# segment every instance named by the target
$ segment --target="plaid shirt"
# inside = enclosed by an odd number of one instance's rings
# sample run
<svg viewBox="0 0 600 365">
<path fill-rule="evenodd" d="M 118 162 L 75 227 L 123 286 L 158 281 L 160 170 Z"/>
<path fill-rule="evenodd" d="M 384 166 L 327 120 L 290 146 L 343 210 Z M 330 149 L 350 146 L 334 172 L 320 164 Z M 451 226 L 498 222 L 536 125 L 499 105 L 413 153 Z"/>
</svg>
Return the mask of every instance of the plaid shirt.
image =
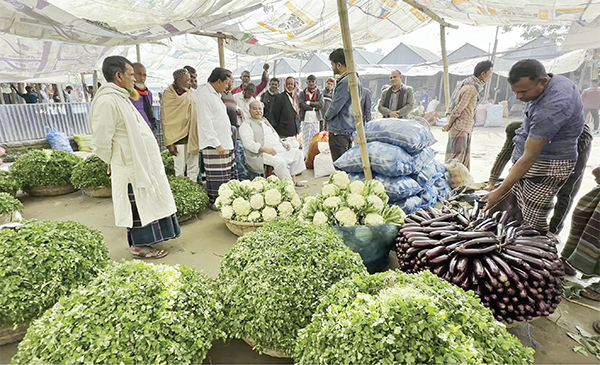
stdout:
<svg viewBox="0 0 600 365">
<path fill-rule="evenodd" d="M 452 129 L 469 133 L 472 133 L 474 125 L 474 113 L 477 105 L 478 97 L 478 93 L 477 88 L 473 85 L 464 85 L 459 92 L 456 105 L 449 117 L 453 120 L 450 124 Z"/>
</svg>

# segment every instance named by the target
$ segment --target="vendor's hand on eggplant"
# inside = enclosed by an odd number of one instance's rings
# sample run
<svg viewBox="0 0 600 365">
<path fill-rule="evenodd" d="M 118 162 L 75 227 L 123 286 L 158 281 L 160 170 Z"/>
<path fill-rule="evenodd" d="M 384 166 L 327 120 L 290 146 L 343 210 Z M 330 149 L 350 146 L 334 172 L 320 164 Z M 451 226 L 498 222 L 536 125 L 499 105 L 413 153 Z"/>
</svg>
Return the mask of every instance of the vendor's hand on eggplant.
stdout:
<svg viewBox="0 0 600 365">
<path fill-rule="evenodd" d="M 493 207 L 499 202 L 503 195 L 500 189 L 495 189 L 483 197 L 481 200 L 482 201 L 486 202 L 486 204 L 484 208 L 484 211 L 486 211 Z"/>
</svg>

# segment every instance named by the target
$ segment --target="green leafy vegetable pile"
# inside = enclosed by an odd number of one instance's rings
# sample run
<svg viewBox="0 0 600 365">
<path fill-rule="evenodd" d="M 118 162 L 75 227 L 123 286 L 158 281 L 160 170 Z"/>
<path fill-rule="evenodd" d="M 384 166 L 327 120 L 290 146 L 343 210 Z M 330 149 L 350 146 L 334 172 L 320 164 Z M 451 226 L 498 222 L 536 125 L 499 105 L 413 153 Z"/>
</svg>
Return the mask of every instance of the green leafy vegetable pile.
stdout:
<svg viewBox="0 0 600 365">
<path fill-rule="evenodd" d="M 9 214 L 15 211 L 24 208 L 21 202 L 13 197 L 12 195 L 8 193 L 0 192 L 0 214 Z"/>
<path fill-rule="evenodd" d="M 322 295 L 335 283 L 341 279 L 356 274 L 366 274 L 361 258 L 347 247 L 336 233 L 330 227 L 320 227 L 301 221 L 296 218 L 276 218 L 254 232 L 246 234 L 238 239 L 232 248 L 222 260 L 219 281 L 225 312 L 225 328 L 231 338 L 245 338 L 254 340 L 256 351 L 279 350 L 291 355 L 296 343 L 298 330 L 308 325 Z"/>
<path fill-rule="evenodd" d="M 79 285 L 86 284 L 100 272 L 108 264 L 108 250 L 101 233 L 76 222 L 30 221 L 24 225 L 13 229 L 0 229 L 0 327 L 4 327 L 26 323 L 39 316 L 58 301 L 61 296 L 68 294 Z"/>
<path fill-rule="evenodd" d="M 1 170 L 0 171 L 0 192 L 6 192 L 4 193 L 14 194 L 20 187 L 19 183 L 11 173 L 7 171 Z"/>
<path fill-rule="evenodd" d="M 81 158 L 71 153 L 58 150 L 33 150 L 23 155 L 19 156 L 11 168 L 11 172 L 23 188 L 27 189 L 28 187 L 37 186 L 62 186 L 70 183 L 72 171 L 76 164 L 80 162 Z"/>
<path fill-rule="evenodd" d="M 102 187 L 111 187 L 111 182 L 108 174 L 107 173 L 108 165 L 96 155 L 91 155 L 77 164 L 73 170 L 71 180 L 75 188 L 80 189 L 94 189 Z"/>
<path fill-rule="evenodd" d="M 532 364 L 534 350 L 523 346 L 520 341 L 508 332 L 504 326 L 495 320 L 490 310 L 484 307 L 472 292 L 466 292 L 428 272 L 416 274 L 406 274 L 399 271 L 391 271 L 370 276 L 358 275 L 340 282 L 331 288 L 323 298 L 313 318 L 312 323 L 300 332 L 294 359 L 301 364 L 454 364 Z"/>
<path fill-rule="evenodd" d="M 31 325 L 24 340 L 19 345 L 19 351 L 12 361 L 16 364 L 80 364 L 85 363 L 108 364 L 198 364 L 203 361 L 214 340 L 225 336 L 220 327 L 222 316 L 222 307 L 215 292 L 214 281 L 204 274 L 183 266 L 154 265 L 138 261 L 130 261 L 111 266 L 87 286 L 74 291 L 70 296 L 64 298 Z"/>
<path fill-rule="evenodd" d="M 184 177 L 168 176 L 169 181 L 177 209 L 177 217 L 190 216 L 196 216 L 207 207 L 209 200 L 207 193 L 196 183 L 191 181 L 188 177 Z"/>
<path fill-rule="evenodd" d="M 169 176 L 175 176 L 174 159 L 174 158 L 167 149 L 161 153 L 161 155 L 162 159 L 165 170 L 166 175 Z"/>
</svg>

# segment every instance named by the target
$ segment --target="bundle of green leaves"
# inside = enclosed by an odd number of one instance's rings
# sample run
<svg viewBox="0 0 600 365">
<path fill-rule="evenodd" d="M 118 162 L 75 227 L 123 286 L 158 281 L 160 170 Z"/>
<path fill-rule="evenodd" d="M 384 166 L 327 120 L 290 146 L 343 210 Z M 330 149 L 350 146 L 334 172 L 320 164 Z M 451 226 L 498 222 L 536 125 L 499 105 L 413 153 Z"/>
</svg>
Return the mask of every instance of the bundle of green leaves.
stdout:
<svg viewBox="0 0 600 365">
<path fill-rule="evenodd" d="M 94 189 L 102 187 L 111 187 L 111 183 L 109 175 L 107 173 L 108 165 L 96 155 L 91 155 L 78 163 L 74 168 L 72 174 L 71 181 L 76 189 Z"/>
<path fill-rule="evenodd" d="M 207 207 L 209 200 L 207 193 L 196 183 L 191 181 L 188 177 L 184 177 L 168 176 L 169 181 L 177 209 L 177 217 L 190 216 L 196 216 Z"/>
<path fill-rule="evenodd" d="M 0 170 L 0 192 L 3 192 L 11 194 L 15 193 L 20 187 L 19 183 L 12 174 L 8 171 Z"/>
<path fill-rule="evenodd" d="M 161 156 L 165 170 L 166 175 L 169 176 L 175 176 L 174 159 L 174 158 L 167 149 L 161 153 Z"/>
<path fill-rule="evenodd" d="M 86 284 L 108 265 L 108 250 L 101 233 L 76 222 L 30 221 L 14 229 L 0 229 L 0 327 L 3 327 L 27 323 L 39 316 L 58 301 L 61 296 L 68 294 L 79 285 Z"/>
<path fill-rule="evenodd" d="M 0 214 L 9 214 L 15 211 L 24 208 L 21 202 L 13 197 L 12 195 L 8 193 L 0 192 Z"/>
<path fill-rule="evenodd" d="M 215 339 L 226 337 L 220 326 L 222 318 L 222 304 L 218 301 L 213 280 L 203 274 L 184 266 L 155 265 L 135 260 L 113 265 L 88 285 L 75 291 L 69 296 L 63 298 L 40 318 L 32 323 L 25 338 L 19 345 L 19 351 L 11 361 L 15 364 L 165 364 L 189 364 L 202 362 Z"/>
<path fill-rule="evenodd" d="M 80 162 L 81 158 L 71 153 L 59 150 L 50 150 L 34 150 L 19 156 L 11 168 L 11 172 L 23 188 L 27 188 L 33 186 L 61 186 L 70 183 L 72 171 L 76 164 Z"/>
<path fill-rule="evenodd" d="M 504 326 L 495 320 L 491 311 L 482 305 L 480 301 L 471 291 L 467 292 L 439 278 L 428 271 L 417 274 L 406 274 L 399 271 L 390 271 L 369 276 L 363 275 L 344 280 L 331 288 L 323 298 L 310 324 L 300 332 L 294 359 L 301 364 L 431 364 L 533 364 L 534 349 L 523 347 L 520 341 L 508 332 Z"/>
<path fill-rule="evenodd" d="M 359 255 L 351 251 L 331 228 L 318 226 L 292 218 L 276 218 L 254 232 L 248 233 L 239 238 L 222 260 L 219 281 L 225 312 L 225 328 L 231 338 L 244 338 L 253 340 L 255 344 L 254 349 L 260 352 L 268 350 L 279 350 L 291 355 L 295 347 L 298 331 L 310 323 L 311 317 L 317 307 L 320 297 L 335 283 L 354 274 L 367 274 Z"/>
</svg>

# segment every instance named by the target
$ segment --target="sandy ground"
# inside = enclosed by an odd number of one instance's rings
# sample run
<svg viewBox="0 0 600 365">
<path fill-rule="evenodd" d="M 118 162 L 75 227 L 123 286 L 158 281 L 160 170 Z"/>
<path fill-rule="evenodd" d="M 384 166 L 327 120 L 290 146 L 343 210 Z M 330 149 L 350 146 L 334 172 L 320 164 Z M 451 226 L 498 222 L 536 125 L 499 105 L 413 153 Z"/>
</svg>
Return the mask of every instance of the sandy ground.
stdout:
<svg viewBox="0 0 600 365">
<path fill-rule="evenodd" d="M 529 324 L 522 324 L 510 329 L 528 346 L 533 346 L 536 350 L 536 364 L 571 364 L 575 363 L 598 364 L 596 357 L 586 357 L 571 350 L 578 344 L 567 336 L 567 332 L 576 332 L 575 326 L 580 326 L 592 334 L 591 322 L 600 319 L 599 304 L 582 298 L 581 303 L 592 306 L 597 310 L 564 300 L 555 314 L 550 317 L 536 320 Z M 109 255 L 112 260 L 118 261 L 131 259 L 125 236 L 125 229 L 114 227 L 114 221 L 111 200 L 85 197 L 77 192 L 68 195 L 45 198 L 35 198 L 24 195 L 20 197 L 25 207 L 23 212 L 25 219 L 60 220 L 72 220 L 100 230 L 104 236 L 109 248 Z M 159 262 L 169 264 L 183 264 L 205 272 L 209 276 L 216 277 L 219 271 L 220 259 L 234 243 L 237 237 L 228 231 L 217 213 L 207 210 L 201 216 L 182 223 L 182 233 L 179 239 L 165 243 L 163 247 L 169 249 L 169 255 Z M 475 130 L 472 140 L 472 175 L 478 182 L 487 180 L 492 164 L 504 141 L 505 133 L 503 128 L 479 128 Z M 204 363 L 290 363 L 291 359 L 279 359 L 259 355 L 251 350 L 244 342 L 235 340 L 225 344 L 221 342 L 216 342 Z M 596 185 L 590 171 L 600 164 L 600 138 L 596 138 L 584 177 L 582 187 L 575 201 Z M 307 187 L 297 191 L 301 194 L 318 192 L 326 178 L 313 179 L 312 169 L 303 174 L 302 179 L 307 183 Z M 442 132 L 440 127 L 431 127 L 438 141 L 433 147 L 439 152 L 437 158 L 442 162 L 448 135 Z M 17 350 L 17 344 L 0 347 L 0 363 L 8 363 Z M 567 238 L 570 218 L 561 234 L 562 241 Z M 511 121 L 505 119 L 505 125 Z"/>
</svg>

